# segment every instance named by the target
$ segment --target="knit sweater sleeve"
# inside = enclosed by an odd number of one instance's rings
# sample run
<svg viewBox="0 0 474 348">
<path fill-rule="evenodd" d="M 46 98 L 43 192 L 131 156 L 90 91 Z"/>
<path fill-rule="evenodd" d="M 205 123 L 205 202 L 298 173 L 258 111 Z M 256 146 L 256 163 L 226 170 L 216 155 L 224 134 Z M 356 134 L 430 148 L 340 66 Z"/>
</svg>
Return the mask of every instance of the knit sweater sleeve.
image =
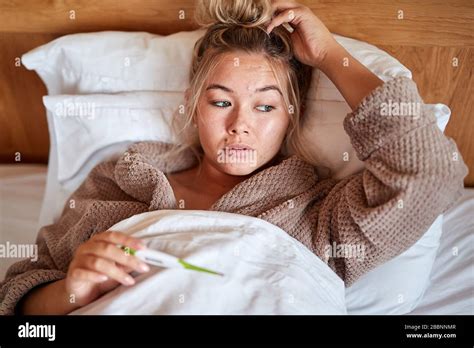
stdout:
<svg viewBox="0 0 474 348">
<path fill-rule="evenodd" d="M 460 195 L 467 169 L 453 140 L 445 136 L 436 125 L 436 119 L 423 102 L 413 81 L 404 77 L 398 77 L 379 86 L 363 99 L 356 109 L 347 115 L 344 121 L 344 127 L 349 136 L 358 156 L 366 164 L 363 171 L 337 183 L 319 208 L 316 246 L 318 255 L 322 256 L 345 282 L 348 287 L 363 274 L 405 251 L 423 235 L 439 214 L 444 213 Z M 337 250 L 352 250 L 357 252 L 349 254 Z"/>
<path fill-rule="evenodd" d="M 67 201 L 61 216 L 56 223 L 41 228 L 37 236 L 38 258 L 34 263 L 29 258 L 15 263 L 8 270 L 4 281 L 0 283 L 0 314 L 10 315 L 15 313 L 15 308 L 20 299 L 36 286 L 65 278 L 69 264 L 78 246 L 87 240 L 95 233 L 104 231 L 117 222 L 135 214 L 147 211 L 148 205 L 144 203 L 136 201 L 121 190 L 114 180 L 114 162 L 103 162 L 94 168 L 84 182 L 71 196 Z"/>
</svg>

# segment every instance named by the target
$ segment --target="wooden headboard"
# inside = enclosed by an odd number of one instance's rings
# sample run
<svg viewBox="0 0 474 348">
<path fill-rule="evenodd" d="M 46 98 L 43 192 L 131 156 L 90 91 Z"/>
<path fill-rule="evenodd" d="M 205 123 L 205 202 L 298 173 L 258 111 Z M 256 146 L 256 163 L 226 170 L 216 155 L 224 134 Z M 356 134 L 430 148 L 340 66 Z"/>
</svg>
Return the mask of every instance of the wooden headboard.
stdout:
<svg viewBox="0 0 474 348">
<path fill-rule="evenodd" d="M 464 158 L 471 171 L 465 182 L 466 186 L 474 186 L 474 151 L 473 78 L 472 71 L 474 56 L 474 2 L 470 0 L 422 0 L 414 2 L 403 0 L 319 0 L 299 0 L 312 9 L 333 33 L 369 42 L 390 53 L 412 71 L 424 101 L 428 103 L 444 103 L 451 108 L 452 114 L 446 133 L 456 141 Z M 180 31 L 194 30 L 198 27 L 192 22 L 194 5 L 194 0 L 130 0 L 126 1 L 108 0 L 93 1 L 79 0 L 54 0 L 44 1 L 0 0 L 0 108 L 0 163 L 14 163 L 19 152 L 22 162 L 48 163 L 49 139 L 45 112 L 41 97 L 46 94 L 46 88 L 36 74 L 17 64 L 18 58 L 28 51 L 65 34 L 108 30 L 143 31 L 165 35 Z"/>
</svg>

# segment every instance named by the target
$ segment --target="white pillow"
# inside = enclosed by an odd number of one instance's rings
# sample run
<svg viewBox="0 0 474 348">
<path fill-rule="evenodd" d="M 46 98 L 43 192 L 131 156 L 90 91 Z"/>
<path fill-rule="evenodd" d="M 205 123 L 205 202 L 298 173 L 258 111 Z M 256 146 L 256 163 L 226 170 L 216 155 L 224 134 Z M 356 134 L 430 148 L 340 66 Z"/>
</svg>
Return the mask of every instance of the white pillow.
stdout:
<svg viewBox="0 0 474 348">
<path fill-rule="evenodd" d="M 411 247 L 401 254 L 364 275 L 350 287 L 346 289 L 346 304 L 348 314 L 361 315 L 394 314 L 400 315 L 411 312 L 421 300 L 429 282 L 429 278 L 440 243 L 440 239 L 442 232 L 443 215 L 440 215 L 424 235 Z"/>
<path fill-rule="evenodd" d="M 40 220 L 40 225 L 51 223 L 57 218 L 67 197 L 80 183 L 95 164 L 107 158 L 112 158 L 122 153 L 130 141 L 155 140 L 167 135 L 160 120 L 146 124 L 127 119 L 127 114 L 150 120 L 152 114 L 159 114 L 166 120 L 172 113 L 171 105 L 181 98 L 187 84 L 193 44 L 205 32 L 200 30 L 192 32 L 183 32 L 164 37 L 146 33 L 106 32 L 68 35 L 37 48 L 21 57 L 26 68 L 36 70 L 45 83 L 50 94 L 92 94 L 87 96 L 62 95 L 44 98 L 48 111 L 48 124 L 50 128 L 51 144 L 47 189 Z M 347 291 L 348 313 L 405 313 L 411 310 L 423 294 L 429 272 L 423 277 L 418 272 L 433 264 L 434 258 L 433 248 L 439 246 L 440 222 L 435 222 L 422 239 L 403 254 L 369 273 Z M 305 130 L 309 146 L 314 149 L 323 164 L 331 169 L 336 177 L 342 177 L 362 169 L 362 163 L 357 158 L 342 125 L 342 121 L 350 109 L 337 89 L 324 74 L 315 73 L 309 95 L 307 112 L 311 114 L 309 127 Z M 411 77 L 411 72 L 391 56 L 372 45 L 334 34 L 337 41 L 347 49 L 352 55 L 385 81 L 398 76 Z M 93 102 L 99 104 L 93 123 L 87 124 L 87 117 L 60 117 L 54 108 L 67 100 L 79 100 L 84 103 Z M 450 114 L 450 109 L 441 103 L 428 106 L 435 112 L 440 128 L 444 129 Z M 66 134 L 78 134 L 87 135 L 76 149 L 67 142 Z M 160 95 L 154 101 L 153 92 L 121 93 L 107 96 L 102 93 L 130 92 L 139 90 L 152 91 L 170 91 L 176 94 Z M 405 279 L 418 279 L 416 286 L 408 286 L 391 274 L 395 269 L 398 276 L 405 274 Z M 119 127 L 122 123 L 134 126 L 129 139 L 127 129 Z M 372 297 L 368 300 L 364 289 L 372 289 Z M 343 161 L 345 152 L 349 153 L 349 161 Z M 137 104 L 141 99 L 149 102 L 141 105 Z M 401 293 L 403 297 L 402 304 L 398 303 Z"/>
<path fill-rule="evenodd" d="M 22 56 L 22 62 L 28 69 L 37 71 L 45 84 L 50 95 L 63 94 L 76 94 L 109 93 L 132 91 L 184 91 L 187 86 L 193 46 L 197 39 L 203 35 L 204 30 L 188 31 L 165 36 L 156 35 L 144 32 L 123 32 L 109 31 L 66 35 L 34 49 Z"/>
<path fill-rule="evenodd" d="M 111 145 L 123 142 L 136 142 L 144 139 L 168 142 L 173 142 L 170 123 L 177 106 L 184 103 L 183 92 L 132 92 L 118 94 L 65 95 L 47 96 L 43 97 L 44 104 L 53 117 L 55 126 L 53 130 L 56 142 L 58 171 L 57 177 L 60 183 L 72 179 L 89 160 L 94 153 Z"/>
</svg>

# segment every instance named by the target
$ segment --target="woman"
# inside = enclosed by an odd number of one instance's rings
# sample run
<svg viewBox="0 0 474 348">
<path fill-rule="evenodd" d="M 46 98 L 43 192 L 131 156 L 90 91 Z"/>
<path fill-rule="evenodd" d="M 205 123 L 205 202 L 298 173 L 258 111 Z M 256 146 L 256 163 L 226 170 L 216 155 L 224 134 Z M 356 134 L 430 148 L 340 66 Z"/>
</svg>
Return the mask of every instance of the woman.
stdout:
<svg viewBox="0 0 474 348">
<path fill-rule="evenodd" d="M 385 116 L 380 112 L 382 103 L 423 103 L 412 80 L 397 78 L 384 83 L 356 60 L 336 42 L 324 24 L 306 7 L 290 1 L 243 1 L 236 2 L 212 0 L 198 6 L 197 21 L 208 28 L 206 34 L 196 43 L 189 88 L 186 93 L 186 111 L 183 118 L 176 118 L 181 147 L 151 141 L 135 144 L 116 162 L 104 162 L 97 166 L 71 198 L 76 203 L 73 208 L 66 206 L 60 219 L 56 224 L 42 228 L 38 240 L 40 257 L 38 263 L 23 261 L 11 266 L 0 292 L 0 311 L 5 314 L 20 313 L 65 314 L 91 302 L 120 284 L 130 286 L 134 284 L 130 271 L 147 272 L 149 268 L 137 259 L 120 251 L 116 244 L 141 248 L 140 241 L 120 233 L 106 230 L 113 224 L 135 214 L 158 209 L 204 209 L 230 212 L 259 217 L 279 226 L 325 261 L 349 286 L 364 273 L 399 254 L 417 241 L 435 219 L 459 196 L 467 170 L 462 160 L 456 160 L 457 147 L 437 128 L 434 117 L 423 109 L 421 115 Z M 344 126 L 360 159 L 365 162 L 365 170 L 341 181 L 319 180 L 312 165 L 306 159 L 306 151 L 300 138 L 305 97 L 314 67 L 319 68 L 333 81 L 353 111 L 345 119 Z M 333 245 L 353 245 L 364 251 L 360 258 L 339 257 L 328 252 Z M 282 23 L 288 23 L 293 29 L 291 35 Z M 297 155 L 286 156 L 290 150 Z"/>
</svg>

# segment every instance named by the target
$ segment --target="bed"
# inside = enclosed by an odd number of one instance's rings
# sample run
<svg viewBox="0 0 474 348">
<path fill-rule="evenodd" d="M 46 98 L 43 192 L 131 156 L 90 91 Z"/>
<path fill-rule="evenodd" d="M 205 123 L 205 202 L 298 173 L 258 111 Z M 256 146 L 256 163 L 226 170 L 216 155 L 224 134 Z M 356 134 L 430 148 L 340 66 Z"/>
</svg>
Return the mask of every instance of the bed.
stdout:
<svg viewBox="0 0 474 348">
<path fill-rule="evenodd" d="M 136 0 L 124 4 L 107 1 L 91 5 L 78 0 L 66 3 L 55 1 L 44 4 L 36 1 L 27 5 L 19 1 L 4 2 L 0 6 L 0 43 L 7 53 L 0 58 L 16 64 L 0 64 L 0 84 L 7 84 L 6 93 L 0 101 L 1 146 L 0 161 L 0 244 L 8 242 L 22 244 L 33 243 L 40 227 L 51 222 L 53 218 L 43 209 L 47 200 L 57 210 L 61 208 L 69 192 L 80 183 L 95 162 L 90 160 L 84 169 L 82 162 L 75 167 L 65 164 L 64 158 L 55 158 L 55 147 L 62 140 L 51 129 L 52 108 L 48 109 L 48 103 L 61 101 L 50 84 L 47 91 L 37 74 L 25 68 L 26 62 L 17 59 L 32 49 L 67 34 L 94 32 L 112 30 L 128 32 L 143 31 L 163 35 L 193 30 L 197 27 L 190 21 L 193 11 L 193 1 L 162 1 L 158 3 Z M 438 125 L 450 136 L 454 138 L 470 171 L 466 178 L 463 196 L 450 211 L 444 215 L 440 242 L 423 296 L 407 314 L 474 314 L 473 242 L 474 222 L 474 189 L 468 188 L 474 184 L 474 122 L 470 114 L 472 107 L 472 76 L 469 62 L 474 44 L 474 35 L 469 26 L 473 19 L 472 3 L 460 0 L 449 2 L 432 1 L 421 5 L 395 1 L 380 1 L 376 7 L 371 0 L 362 0 L 355 7 L 344 1 L 301 1 L 313 9 L 333 33 L 371 43 L 399 60 L 404 66 L 397 72 L 414 78 L 426 103 L 443 103 L 449 107 L 449 113 L 444 112 L 441 104 L 431 104 L 437 111 Z M 73 174 L 82 171 L 58 200 L 49 194 L 55 187 L 47 187 L 48 175 L 56 175 L 52 170 L 58 163 L 64 183 Z M 3 276 L 14 259 L 3 259 L 0 265 L 0 280 Z M 107 104 L 95 94 L 90 101 Z M 329 102 L 340 101 L 340 96 L 330 95 Z M 186 14 L 179 21 L 175 18 L 177 13 Z M 42 104 L 42 95 L 51 95 Z M 87 148 L 91 155 L 98 149 Z M 339 38 L 347 44 L 352 44 L 343 37 Z M 63 157 L 73 157 L 64 152 Z M 50 174 L 46 165 L 49 160 Z M 104 19 L 104 10 L 109 14 Z"/>
<path fill-rule="evenodd" d="M 474 205 L 474 189 L 465 189 L 462 197 L 444 216 L 441 241 L 429 279 L 429 284 L 421 300 L 416 307 L 410 314 L 444 315 L 457 314 L 474 314 L 474 301 L 473 297 L 474 285 L 473 271 L 474 263 L 474 221 L 473 217 Z M 0 237 L 0 242 L 34 243 L 38 229 L 38 220 L 46 182 L 47 167 L 39 165 L 1 165 L 0 170 L 0 193 L 2 197 L 0 208 L 0 227 L 3 233 Z M 0 265 L 0 278 L 3 278 L 7 268 L 16 259 L 5 259 Z"/>
</svg>

